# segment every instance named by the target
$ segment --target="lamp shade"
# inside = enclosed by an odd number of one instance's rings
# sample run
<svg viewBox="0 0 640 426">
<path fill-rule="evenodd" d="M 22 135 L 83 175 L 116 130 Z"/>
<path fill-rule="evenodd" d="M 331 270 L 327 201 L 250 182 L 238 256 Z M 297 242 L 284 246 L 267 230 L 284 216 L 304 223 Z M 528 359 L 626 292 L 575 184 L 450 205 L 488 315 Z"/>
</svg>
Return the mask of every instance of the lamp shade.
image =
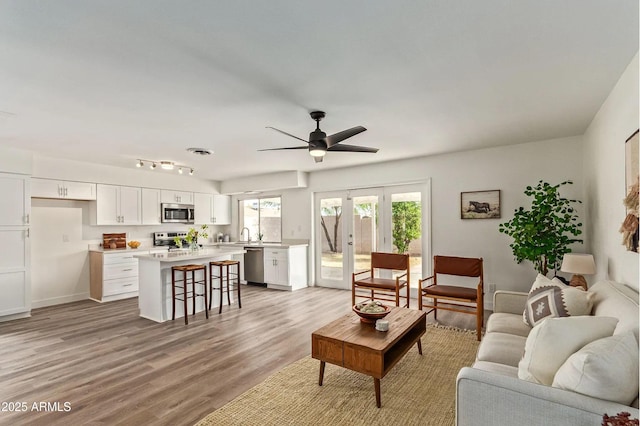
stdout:
<svg viewBox="0 0 640 426">
<path fill-rule="evenodd" d="M 595 274 L 596 270 L 595 262 L 592 254 L 588 254 L 574 253 L 568 253 L 564 255 L 563 260 L 561 267 L 561 271 L 564 272 L 578 274 Z"/>
</svg>

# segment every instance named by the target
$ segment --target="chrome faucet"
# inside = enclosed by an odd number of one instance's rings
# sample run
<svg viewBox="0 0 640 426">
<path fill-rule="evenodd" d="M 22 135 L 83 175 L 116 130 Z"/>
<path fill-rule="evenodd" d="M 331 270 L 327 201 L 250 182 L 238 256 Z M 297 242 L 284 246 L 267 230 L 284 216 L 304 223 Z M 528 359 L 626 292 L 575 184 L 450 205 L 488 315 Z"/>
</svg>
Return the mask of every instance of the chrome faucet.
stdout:
<svg viewBox="0 0 640 426">
<path fill-rule="evenodd" d="M 240 237 L 242 237 L 245 229 L 247 232 L 247 238 L 246 242 L 250 242 L 251 241 L 250 230 L 246 227 L 245 227 L 241 230 Z"/>
</svg>

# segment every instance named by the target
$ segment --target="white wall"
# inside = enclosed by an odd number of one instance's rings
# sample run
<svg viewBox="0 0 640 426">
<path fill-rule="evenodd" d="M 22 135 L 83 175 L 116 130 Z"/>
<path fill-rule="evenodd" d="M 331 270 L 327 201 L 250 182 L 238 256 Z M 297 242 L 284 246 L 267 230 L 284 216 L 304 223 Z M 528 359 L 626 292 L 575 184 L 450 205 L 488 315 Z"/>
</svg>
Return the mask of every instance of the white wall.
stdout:
<svg viewBox="0 0 640 426">
<path fill-rule="evenodd" d="M 534 185 L 541 179 L 555 184 L 568 179 L 575 181 L 562 194 L 570 198 L 585 199 L 582 184 L 582 153 L 580 136 L 509 146 L 463 152 L 311 173 L 307 189 L 286 190 L 268 193 L 281 195 L 283 206 L 283 238 L 311 239 L 313 235 L 311 219 L 313 192 L 319 192 L 425 181 L 431 177 L 432 205 L 432 244 L 433 254 L 483 257 L 485 261 L 485 280 L 487 284 L 495 284 L 496 289 L 528 291 L 536 276 L 532 264 L 525 262 L 519 265 L 515 263 L 509 246 L 511 238 L 497 231 L 499 224 L 511 218 L 515 209 L 522 205 L 529 205 L 530 200 L 522 193 L 527 185 Z M 460 220 L 460 192 L 501 189 L 501 219 L 489 220 Z M 237 236 L 237 197 L 233 197 L 232 233 Z M 577 206 L 579 214 L 584 217 L 582 206 Z M 584 247 L 576 246 L 575 251 L 584 251 Z"/>
<path fill-rule="evenodd" d="M 541 179 L 555 184 L 568 179 L 575 181 L 562 195 L 583 199 L 582 178 L 581 137 L 572 137 L 531 143 L 426 157 L 381 164 L 312 173 L 310 177 L 310 191 L 319 191 L 343 188 L 370 187 L 395 183 L 423 181 L 431 177 L 432 205 L 432 254 L 484 257 L 485 267 L 485 283 L 494 284 L 497 289 L 528 291 L 536 275 L 531 263 L 525 262 L 519 265 L 514 262 L 510 247 L 511 238 L 498 232 L 498 224 L 512 218 L 515 208 L 529 204 L 530 200 L 522 193 L 527 185 L 534 185 Z M 460 193 L 469 191 L 501 189 L 501 219 L 469 220 L 460 220 Z"/>
<path fill-rule="evenodd" d="M 639 112 L 638 53 L 631 62 L 591 123 L 585 134 L 584 161 L 585 165 L 584 182 L 585 189 L 589 195 L 587 210 L 588 217 L 587 228 L 590 235 L 590 249 L 596 259 L 597 273 L 593 279 L 610 279 L 625 283 L 637 289 L 639 285 L 639 254 L 627 251 L 622 244 L 622 236 L 618 231 L 626 215 L 625 208 L 622 201 L 626 194 L 625 181 L 625 140 L 639 128 Z"/>
<path fill-rule="evenodd" d="M 33 177 L 88 182 L 92 182 L 119 185 L 178 190 L 194 192 L 219 193 L 220 182 L 200 179 L 196 176 L 180 175 L 175 171 L 151 170 L 144 168 L 139 169 L 134 167 L 128 168 L 119 167 L 34 155 L 33 160 Z"/>
<path fill-rule="evenodd" d="M 22 174 L 31 174 L 32 170 L 32 164 L 33 156 L 30 152 L 3 147 L 0 146 L 0 172 Z"/>
</svg>

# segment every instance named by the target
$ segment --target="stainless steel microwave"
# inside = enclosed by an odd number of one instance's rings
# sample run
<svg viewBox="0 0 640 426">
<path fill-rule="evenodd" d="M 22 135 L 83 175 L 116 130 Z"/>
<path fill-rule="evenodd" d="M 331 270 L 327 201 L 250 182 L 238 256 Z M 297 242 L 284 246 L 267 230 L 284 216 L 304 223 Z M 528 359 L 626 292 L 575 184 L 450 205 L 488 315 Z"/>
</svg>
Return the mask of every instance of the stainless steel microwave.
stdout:
<svg viewBox="0 0 640 426">
<path fill-rule="evenodd" d="M 176 204 L 162 203 L 161 206 L 162 215 L 161 217 L 163 223 L 186 223 L 190 224 L 194 223 L 194 206 L 186 204 Z"/>
</svg>

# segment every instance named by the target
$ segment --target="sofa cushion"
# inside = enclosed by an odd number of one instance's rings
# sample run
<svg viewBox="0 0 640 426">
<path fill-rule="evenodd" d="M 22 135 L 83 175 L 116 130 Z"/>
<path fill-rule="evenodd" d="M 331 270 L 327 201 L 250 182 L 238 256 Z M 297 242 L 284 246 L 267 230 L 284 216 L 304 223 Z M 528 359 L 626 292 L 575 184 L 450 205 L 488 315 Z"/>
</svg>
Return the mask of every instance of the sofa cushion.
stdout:
<svg viewBox="0 0 640 426">
<path fill-rule="evenodd" d="M 527 337 L 531 329 L 529 326 L 522 321 L 522 316 L 518 314 L 502 313 L 492 313 L 487 320 L 486 333 L 498 332 L 517 335 L 523 337 Z"/>
<path fill-rule="evenodd" d="M 563 317 L 579 315 L 590 315 L 592 307 L 592 294 L 579 288 L 564 285 L 563 283 L 556 279 L 551 280 L 539 273 L 536 279 L 532 286 L 528 296 L 526 305 L 523 315 L 523 319 L 526 324 L 530 326 L 535 326 L 545 319 L 553 317 Z"/>
<path fill-rule="evenodd" d="M 624 333 L 596 340 L 586 345 L 568 358 L 558 370 L 551 386 L 576 392 L 593 397 L 629 405 L 637 396 L 639 387 L 637 378 L 639 373 L 638 360 L 639 353 L 638 345 L 632 332 L 628 331 Z"/>
<path fill-rule="evenodd" d="M 532 329 L 526 340 L 524 355 L 518 365 L 518 378 L 545 385 L 551 385 L 556 372 L 569 357 L 585 345 L 595 340 L 612 335 L 618 321 L 617 318 L 608 317 L 576 316 L 575 317 L 553 318 L 548 318 Z"/>
<path fill-rule="evenodd" d="M 498 374 L 515 378 L 518 379 L 518 368 L 514 366 L 485 361 L 476 361 L 472 367 L 480 370 Z"/>
<path fill-rule="evenodd" d="M 617 317 L 619 321 L 614 334 L 620 334 L 628 331 L 632 331 L 638 341 L 639 320 L 638 322 L 638 300 L 639 296 L 637 292 L 623 284 L 610 281 L 600 281 L 590 287 L 589 291 L 594 294 L 594 304 L 592 314 L 596 316 L 604 316 Z"/>
<path fill-rule="evenodd" d="M 522 357 L 524 350 L 526 339 L 525 337 L 504 333 L 494 332 L 492 333 L 486 333 L 483 338 L 477 353 L 477 361 L 482 361 L 493 362 L 507 365 L 517 367 L 519 361 Z"/>
</svg>

